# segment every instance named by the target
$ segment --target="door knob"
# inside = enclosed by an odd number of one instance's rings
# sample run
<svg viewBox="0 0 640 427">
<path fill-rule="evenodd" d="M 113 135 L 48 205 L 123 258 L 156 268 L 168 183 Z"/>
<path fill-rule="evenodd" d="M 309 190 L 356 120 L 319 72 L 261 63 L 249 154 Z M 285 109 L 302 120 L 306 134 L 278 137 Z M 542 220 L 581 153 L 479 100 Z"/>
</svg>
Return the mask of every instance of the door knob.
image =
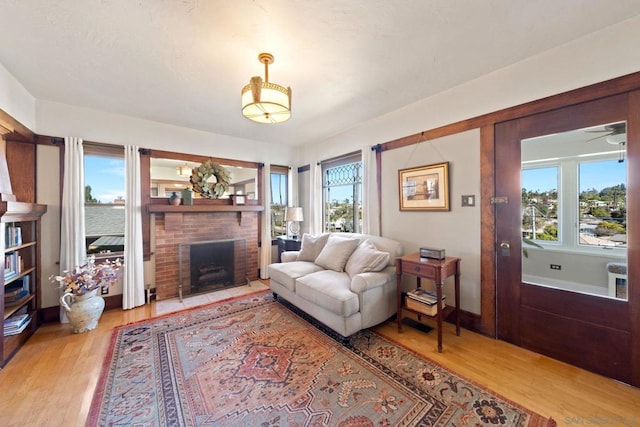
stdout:
<svg viewBox="0 0 640 427">
<path fill-rule="evenodd" d="M 510 256 L 510 242 L 508 241 L 503 241 L 500 243 L 500 247 L 501 255 L 504 256 Z"/>
</svg>

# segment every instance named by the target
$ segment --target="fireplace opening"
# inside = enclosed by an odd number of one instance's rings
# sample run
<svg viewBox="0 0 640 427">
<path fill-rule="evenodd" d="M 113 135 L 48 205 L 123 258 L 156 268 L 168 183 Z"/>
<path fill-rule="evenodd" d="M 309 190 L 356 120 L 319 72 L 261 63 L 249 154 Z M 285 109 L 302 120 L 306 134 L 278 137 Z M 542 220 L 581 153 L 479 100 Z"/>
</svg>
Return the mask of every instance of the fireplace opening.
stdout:
<svg viewBox="0 0 640 427">
<path fill-rule="evenodd" d="M 180 299 L 185 295 L 209 292 L 247 284 L 247 246 L 246 239 L 230 239 L 226 240 L 220 240 L 179 244 L 179 265 L 180 271 L 179 294 Z"/>
</svg>

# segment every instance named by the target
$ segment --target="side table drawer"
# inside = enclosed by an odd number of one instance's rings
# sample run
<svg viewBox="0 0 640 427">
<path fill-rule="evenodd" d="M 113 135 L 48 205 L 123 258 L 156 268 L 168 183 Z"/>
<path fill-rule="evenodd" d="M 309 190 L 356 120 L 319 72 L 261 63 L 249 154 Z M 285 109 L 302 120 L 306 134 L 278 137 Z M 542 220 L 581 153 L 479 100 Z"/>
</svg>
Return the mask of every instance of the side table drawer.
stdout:
<svg viewBox="0 0 640 427">
<path fill-rule="evenodd" d="M 404 263 L 402 269 L 404 273 L 426 278 L 436 278 L 436 267 L 429 265 L 421 265 L 410 263 Z"/>
</svg>

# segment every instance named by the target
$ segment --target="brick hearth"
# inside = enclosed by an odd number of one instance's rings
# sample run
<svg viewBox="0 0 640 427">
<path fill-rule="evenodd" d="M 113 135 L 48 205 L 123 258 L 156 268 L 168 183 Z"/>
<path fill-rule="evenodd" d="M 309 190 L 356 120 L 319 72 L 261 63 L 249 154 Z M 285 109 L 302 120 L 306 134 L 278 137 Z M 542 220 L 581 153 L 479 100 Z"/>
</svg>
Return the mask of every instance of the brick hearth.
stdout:
<svg viewBox="0 0 640 427">
<path fill-rule="evenodd" d="M 258 226 L 259 212 L 199 212 L 155 213 L 155 216 L 155 245 L 156 283 L 156 296 L 158 300 L 178 297 L 179 271 L 179 262 L 178 245 L 182 243 L 190 243 L 215 240 L 244 238 L 247 242 L 247 275 L 250 280 L 258 280 Z"/>
</svg>

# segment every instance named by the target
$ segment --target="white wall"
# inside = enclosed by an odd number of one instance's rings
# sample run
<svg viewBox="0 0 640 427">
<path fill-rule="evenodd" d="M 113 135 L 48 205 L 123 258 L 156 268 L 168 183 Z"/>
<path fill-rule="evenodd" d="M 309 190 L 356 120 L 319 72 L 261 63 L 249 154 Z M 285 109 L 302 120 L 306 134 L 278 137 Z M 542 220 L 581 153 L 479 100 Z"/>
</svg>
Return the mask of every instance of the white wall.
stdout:
<svg viewBox="0 0 640 427">
<path fill-rule="evenodd" d="M 244 139 L 186 128 L 110 113 L 48 101 L 36 100 L 36 132 L 43 135 L 80 137 L 86 140 L 123 145 L 130 144 L 146 148 L 202 155 L 248 161 L 282 164 L 289 164 L 293 157 L 292 149 L 288 146 Z"/>
<path fill-rule="evenodd" d="M 37 150 L 38 170 L 36 186 L 37 190 L 36 196 L 38 203 L 47 204 L 47 211 L 41 220 L 41 307 L 49 307 L 57 305 L 59 294 L 56 286 L 47 279 L 51 276 L 59 274 L 60 220 L 60 202 L 61 198 L 59 180 L 59 163 L 60 151 L 57 147 L 42 145 L 38 145 Z"/>
<path fill-rule="evenodd" d="M 9 72 L 1 63 L 0 66 L 0 106 L 4 111 L 26 127 L 32 130 L 35 128 L 35 99 Z"/>
<path fill-rule="evenodd" d="M 210 133 L 109 113 L 47 101 L 37 100 L 36 105 L 36 133 L 44 135 L 59 136 L 77 136 L 86 140 L 117 144 L 131 144 L 146 148 L 248 161 L 293 164 L 294 153 L 291 147 L 248 140 Z M 58 163 L 51 162 L 51 156 L 39 157 L 38 175 L 46 177 L 58 176 Z M 42 246 L 43 260 L 50 259 L 57 261 L 59 252 L 59 240 L 47 239 Z M 58 179 L 38 182 L 38 194 L 47 194 L 47 200 L 53 197 L 54 186 L 58 187 Z M 145 284 L 155 284 L 155 272 L 153 256 L 151 261 L 145 263 Z M 58 305 L 57 296 L 51 292 L 43 293 L 42 306 L 47 307 Z M 53 223 L 49 221 L 42 224 L 48 234 L 51 227 L 55 226 L 54 234 L 59 231 L 59 222 Z M 49 211 L 59 218 L 59 202 L 50 200 L 51 204 Z M 48 276 L 44 270 L 42 277 L 46 280 Z M 121 293 L 114 287 L 112 294 Z M 50 204 L 38 198 L 38 202 Z M 43 279 L 43 288 L 47 284 Z"/>
<path fill-rule="evenodd" d="M 375 145 L 416 133 L 564 92 L 635 72 L 640 71 L 640 55 L 635 54 L 640 44 L 640 15 L 623 22 L 484 76 L 372 120 L 364 122 L 329 139 L 303 148 L 297 163 L 302 165 L 360 149 L 365 144 Z"/>
<path fill-rule="evenodd" d="M 374 145 L 429 129 L 620 76 L 640 70 L 640 55 L 634 54 L 640 44 L 640 16 L 628 20 L 431 97 L 357 126 L 331 138 L 300 149 L 295 158 L 291 149 L 287 147 L 225 136 L 46 101 L 36 100 L 0 65 L 0 104 L 4 110 L 26 126 L 41 134 L 60 136 L 78 136 L 88 140 L 119 144 L 133 144 L 148 148 L 278 164 L 302 165 L 360 149 L 365 144 Z M 464 297 L 462 308 L 477 312 L 480 298 L 471 294 Z M 475 173 L 456 177 L 451 183 L 454 192 L 468 181 L 477 179 Z M 464 163 L 462 152 L 447 151 L 447 160 L 454 164 Z M 393 224 L 399 212 L 383 212 L 383 226 Z M 390 191 L 386 190 L 383 194 L 383 206 L 394 206 Z M 465 239 L 479 239 L 480 224 L 476 230 L 468 230 Z M 457 235 L 441 241 L 446 248 L 453 248 Z M 394 238 L 391 232 L 402 235 L 412 228 L 408 226 L 384 234 Z M 426 244 L 416 239 L 408 241 L 418 245 Z M 463 143 L 454 138 L 449 141 L 454 145 Z M 479 277 L 470 277 L 462 280 L 479 281 Z M 398 177 L 389 177 L 384 181 L 395 181 Z M 459 197 L 451 200 L 459 205 Z M 58 248 L 43 248 L 57 252 Z"/>
<path fill-rule="evenodd" d="M 635 72 L 640 71 L 640 55 L 634 55 L 640 42 L 640 16 L 628 20 L 469 82 L 364 123 L 317 144 L 303 147 L 299 152 L 298 165 L 304 165 L 360 149 L 364 144 L 375 145 L 431 129 Z M 407 157 L 411 147 L 383 152 L 382 235 L 404 241 L 407 253 L 423 245 L 443 247 L 448 253 L 462 258 L 462 293 L 461 308 L 476 313 L 480 313 L 480 275 L 479 262 L 480 222 L 472 218 L 479 208 L 460 214 L 460 201 L 460 194 L 479 194 L 479 158 L 474 161 L 467 149 L 480 150 L 475 136 L 463 134 L 450 139 L 446 138 L 434 142 L 441 155 L 420 154 L 416 159 Z M 453 212 L 434 212 L 412 215 L 398 210 L 397 187 L 397 169 L 405 168 L 410 163 L 414 165 L 436 163 L 443 160 L 451 162 L 453 178 L 451 182 Z M 301 194 L 309 190 L 301 187 Z"/>
<path fill-rule="evenodd" d="M 406 254 L 416 252 L 421 247 L 431 247 L 445 250 L 446 255 L 461 258 L 461 309 L 480 314 L 480 232 L 481 222 L 479 201 L 480 189 L 480 132 L 476 130 L 466 132 L 394 150 L 384 151 L 382 157 L 382 218 L 381 229 L 383 235 L 402 242 Z M 449 161 L 449 179 L 450 211 L 399 211 L 399 195 L 398 170 L 413 167 L 444 162 Z M 476 200 L 475 207 L 461 207 L 461 195 L 474 195 Z M 449 304 L 453 306 L 453 278 L 445 282 L 445 293 L 448 297 Z M 415 278 L 405 277 L 405 284 L 411 283 L 415 288 Z"/>
</svg>

